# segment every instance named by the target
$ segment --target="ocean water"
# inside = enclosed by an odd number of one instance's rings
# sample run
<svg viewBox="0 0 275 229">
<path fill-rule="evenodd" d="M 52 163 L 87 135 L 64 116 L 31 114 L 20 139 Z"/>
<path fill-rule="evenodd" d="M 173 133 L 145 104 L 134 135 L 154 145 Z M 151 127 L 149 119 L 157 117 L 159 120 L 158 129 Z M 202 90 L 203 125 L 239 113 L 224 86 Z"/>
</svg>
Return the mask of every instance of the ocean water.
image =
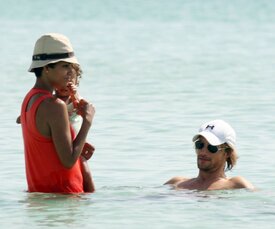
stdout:
<svg viewBox="0 0 275 229">
<path fill-rule="evenodd" d="M 275 2 L 271 0 L 178 0 L 166 1 L 162 0 L 116 1 L 111 0 L 55 1 L 1 0 L 0 27 L 1 72 L 0 149 L 0 228 L 208 228 L 275 228 L 275 161 L 274 156 L 275 104 L 275 13 Z M 81 95 L 92 102 L 96 108 L 96 116 L 88 138 L 96 147 L 96 152 L 89 162 L 98 192 L 90 195 L 65 195 L 27 193 L 24 166 L 24 158 L 21 128 L 14 122 L 20 111 L 22 99 L 35 82 L 34 75 L 27 72 L 31 59 L 34 43 L 41 35 L 48 32 L 62 33 L 70 38 L 84 72 L 79 89 Z M 229 122 L 237 132 L 238 164 L 228 176 L 242 175 L 259 189 L 254 192 L 243 190 L 217 191 L 175 191 L 162 184 L 173 176 L 180 175 L 191 177 L 197 176 L 196 159 L 191 139 L 201 124 L 212 119 L 223 119 Z"/>
</svg>

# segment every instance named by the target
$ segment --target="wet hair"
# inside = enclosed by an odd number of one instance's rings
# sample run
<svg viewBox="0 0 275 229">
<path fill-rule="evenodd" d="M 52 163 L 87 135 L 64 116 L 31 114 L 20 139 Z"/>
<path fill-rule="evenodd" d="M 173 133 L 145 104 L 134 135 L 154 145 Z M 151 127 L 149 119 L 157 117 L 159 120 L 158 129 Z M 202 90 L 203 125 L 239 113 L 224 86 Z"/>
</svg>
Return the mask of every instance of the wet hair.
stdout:
<svg viewBox="0 0 275 229">
<path fill-rule="evenodd" d="M 36 77 L 39 78 L 43 75 L 42 74 L 43 69 L 45 66 L 44 67 L 34 68 L 33 70 L 34 72 Z M 57 63 L 52 63 L 47 65 L 45 65 L 51 68 L 54 68 L 56 64 Z"/>
<path fill-rule="evenodd" d="M 41 77 L 42 73 L 43 67 L 38 67 L 40 68 L 34 68 L 33 71 L 34 72 L 36 77 L 39 78 Z"/>
<path fill-rule="evenodd" d="M 236 151 L 236 150 L 231 147 L 226 143 L 223 145 L 225 148 L 225 153 L 228 154 L 228 158 L 226 160 L 226 166 L 225 171 L 229 171 L 233 169 L 233 168 L 236 164 L 238 157 Z"/>
<path fill-rule="evenodd" d="M 79 84 L 79 80 L 82 76 L 82 72 L 83 74 L 81 67 L 80 69 L 80 65 L 76 64 L 72 64 L 73 69 L 76 71 L 76 86 L 80 85 Z"/>
<path fill-rule="evenodd" d="M 76 72 L 76 86 L 80 85 L 79 84 L 79 80 L 82 76 L 82 72 L 83 74 L 81 67 L 80 69 L 80 65 L 76 64 L 73 63 L 72 66 L 73 68 Z M 39 78 L 43 75 L 42 74 L 43 69 L 45 66 L 44 67 L 34 68 L 33 70 L 35 74 L 36 77 Z M 45 65 L 51 68 L 54 68 L 56 64 L 57 63 L 52 63 L 47 65 Z"/>
</svg>

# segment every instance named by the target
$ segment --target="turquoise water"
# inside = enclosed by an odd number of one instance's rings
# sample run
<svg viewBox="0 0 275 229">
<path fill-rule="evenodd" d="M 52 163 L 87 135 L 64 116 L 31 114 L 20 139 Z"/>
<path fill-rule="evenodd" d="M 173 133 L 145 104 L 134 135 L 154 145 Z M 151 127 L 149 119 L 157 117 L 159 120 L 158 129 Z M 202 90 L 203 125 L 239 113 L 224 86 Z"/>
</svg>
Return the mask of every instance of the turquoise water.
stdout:
<svg viewBox="0 0 275 229">
<path fill-rule="evenodd" d="M 55 1 L 1 0 L 0 28 L 1 76 L 2 89 L 0 93 L 1 100 L 0 121 L 1 146 L 0 189 L 0 228 L 208 228 L 275 228 L 275 162 L 274 158 L 275 100 L 274 86 L 275 42 L 275 2 L 271 0 L 193 1 L 182 0 L 164 1 L 125 1 L 87 1 Z M 96 153 L 89 163 L 96 183 L 97 191 L 94 195 L 69 196 L 26 193 L 23 147 L 20 127 L 14 123 L 19 113 L 22 99 L 34 82 L 34 76 L 27 72 L 30 62 L 34 43 L 40 35 L 47 32 L 58 32 L 67 35 L 71 40 L 84 72 L 79 89 L 82 96 L 92 101 L 96 108 L 96 117 L 88 138 L 96 147 Z M 181 175 L 192 177 L 197 175 L 196 160 L 191 140 L 200 125 L 205 122 L 219 117 L 231 123 L 237 133 L 239 158 L 237 167 L 227 176 L 241 175 L 251 181 L 259 190 L 255 193 L 243 190 L 201 192 L 172 190 L 162 184 L 172 176 Z"/>
</svg>

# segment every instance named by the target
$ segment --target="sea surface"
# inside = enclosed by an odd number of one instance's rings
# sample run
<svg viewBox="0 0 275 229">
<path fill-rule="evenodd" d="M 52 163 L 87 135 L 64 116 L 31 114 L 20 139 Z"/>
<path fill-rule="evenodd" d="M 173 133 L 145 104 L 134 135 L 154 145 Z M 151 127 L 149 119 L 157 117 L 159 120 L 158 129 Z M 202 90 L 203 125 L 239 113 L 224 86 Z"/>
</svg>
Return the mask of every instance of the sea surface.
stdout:
<svg viewBox="0 0 275 229">
<path fill-rule="evenodd" d="M 131 228 L 173 228 L 231 228 L 275 228 L 275 28 L 275 0 L 269 0 L 104 0 L 58 1 L 0 0 L 0 64 L 1 68 L 0 113 L 0 228 Z M 21 129 L 15 122 L 20 110 L 22 100 L 35 81 L 35 76 L 28 71 L 35 42 L 43 33 L 56 32 L 64 34 L 70 38 L 84 73 L 80 82 L 79 91 L 82 96 L 93 103 L 96 108 L 96 115 L 87 140 L 96 146 L 96 152 L 89 162 L 97 188 L 96 194 L 78 195 L 65 195 L 28 193 L 25 175 L 24 152 Z M 237 132 L 238 165 L 227 176 L 243 176 L 257 187 L 257 191 L 238 190 L 216 191 L 176 191 L 162 184 L 175 175 L 196 177 L 198 173 L 192 139 L 201 124 L 212 119 L 222 119 L 230 123 Z"/>
</svg>

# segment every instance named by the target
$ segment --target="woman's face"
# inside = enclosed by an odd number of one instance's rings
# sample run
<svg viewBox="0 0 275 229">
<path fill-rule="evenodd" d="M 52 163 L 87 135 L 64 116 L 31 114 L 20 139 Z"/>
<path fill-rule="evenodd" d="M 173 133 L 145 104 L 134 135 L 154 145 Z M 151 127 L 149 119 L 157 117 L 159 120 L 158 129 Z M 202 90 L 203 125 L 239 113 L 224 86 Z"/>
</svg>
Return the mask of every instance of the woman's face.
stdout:
<svg viewBox="0 0 275 229">
<path fill-rule="evenodd" d="M 75 69 L 71 66 L 71 64 L 64 62 L 60 62 L 55 66 L 55 70 L 54 72 L 56 76 L 55 83 L 55 88 L 57 96 L 60 96 L 65 97 L 70 95 L 70 91 L 68 87 L 68 83 L 71 83 L 76 86 L 77 76 Z"/>
</svg>

